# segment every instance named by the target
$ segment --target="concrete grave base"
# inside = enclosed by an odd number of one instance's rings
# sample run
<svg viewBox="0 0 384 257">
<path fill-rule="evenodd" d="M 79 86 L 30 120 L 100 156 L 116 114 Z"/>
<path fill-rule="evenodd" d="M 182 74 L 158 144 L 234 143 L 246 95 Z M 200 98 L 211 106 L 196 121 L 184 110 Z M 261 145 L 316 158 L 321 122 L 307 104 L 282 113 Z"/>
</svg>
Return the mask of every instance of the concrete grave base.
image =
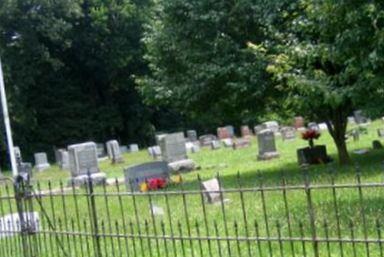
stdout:
<svg viewBox="0 0 384 257">
<path fill-rule="evenodd" d="M 270 160 L 276 158 L 278 158 L 280 156 L 278 152 L 269 152 L 265 153 L 261 154 L 263 155 L 258 155 L 258 160 Z"/>
<path fill-rule="evenodd" d="M 196 167 L 196 165 L 194 161 L 190 159 L 184 159 L 186 160 L 175 161 L 177 162 L 168 163 L 168 166 L 171 172 L 188 172 L 194 170 Z"/>
<path fill-rule="evenodd" d="M 50 166 L 51 165 L 47 163 L 45 164 L 36 165 L 35 168 L 38 172 L 43 171 L 49 168 Z"/>
<path fill-rule="evenodd" d="M 88 181 L 88 175 L 78 175 L 80 176 L 70 178 L 68 181 L 68 185 L 72 187 L 72 183 L 75 186 L 81 186 L 85 185 Z M 105 183 L 106 183 L 106 174 L 101 172 L 97 172 L 99 173 L 94 173 L 90 175 L 93 185 L 101 185 Z"/>
</svg>

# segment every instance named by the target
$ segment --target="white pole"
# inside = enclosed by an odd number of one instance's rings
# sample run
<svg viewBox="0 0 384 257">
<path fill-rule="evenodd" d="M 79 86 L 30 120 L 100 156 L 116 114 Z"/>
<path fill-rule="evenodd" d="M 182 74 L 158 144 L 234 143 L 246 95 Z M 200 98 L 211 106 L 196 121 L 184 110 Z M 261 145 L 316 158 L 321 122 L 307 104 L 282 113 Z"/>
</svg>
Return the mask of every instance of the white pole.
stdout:
<svg viewBox="0 0 384 257">
<path fill-rule="evenodd" d="M 0 88 L 1 100 L 3 115 L 5 127 L 6 132 L 8 149 L 10 157 L 13 176 L 17 176 L 18 173 L 17 168 L 13 141 L 12 137 L 12 133 L 10 123 L 8 109 L 6 95 L 4 81 L 1 59 L 0 60 Z"/>
</svg>

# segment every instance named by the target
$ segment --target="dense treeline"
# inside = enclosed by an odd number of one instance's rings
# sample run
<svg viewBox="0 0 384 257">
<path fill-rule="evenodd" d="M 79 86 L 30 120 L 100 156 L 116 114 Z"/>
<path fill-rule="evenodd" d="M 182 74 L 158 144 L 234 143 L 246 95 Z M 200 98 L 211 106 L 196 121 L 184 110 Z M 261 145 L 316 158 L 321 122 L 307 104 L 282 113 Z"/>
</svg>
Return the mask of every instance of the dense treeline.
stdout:
<svg viewBox="0 0 384 257">
<path fill-rule="evenodd" d="M 366 109 L 376 116 L 383 110 L 384 10 L 382 1 L 285 0 L 275 1 L 251 0 L 227 1 L 199 0 L 59 0 L 1 0 L 0 5 L 0 53 L 4 70 L 15 142 L 29 158 L 33 152 L 46 151 L 52 154 L 52 146 L 62 147 L 75 142 L 90 140 L 101 142 L 114 137 L 126 144 L 133 141 L 142 144 L 150 143 L 156 130 L 180 130 L 195 127 L 200 133 L 211 131 L 219 125 L 230 124 L 238 126 L 244 123 L 253 124 L 268 119 L 289 120 L 294 114 L 300 114 L 311 120 L 327 120 L 344 162 L 349 162 L 344 143 L 346 117 L 356 108 Z M 1 157 L 5 163 L 4 135 L 1 139 Z"/>
</svg>

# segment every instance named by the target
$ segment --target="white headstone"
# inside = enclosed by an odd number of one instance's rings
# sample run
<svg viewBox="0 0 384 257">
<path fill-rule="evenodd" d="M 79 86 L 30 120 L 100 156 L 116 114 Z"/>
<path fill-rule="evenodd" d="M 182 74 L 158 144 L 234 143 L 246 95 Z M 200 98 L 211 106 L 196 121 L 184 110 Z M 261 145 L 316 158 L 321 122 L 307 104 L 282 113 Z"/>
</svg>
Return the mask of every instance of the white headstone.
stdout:
<svg viewBox="0 0 384 257">
<path fill-rule="evenodd" d="M 208 203 L 216 203 L 221 202 L 220 185 L 218 180 L 217 178 L 202 182 L 202 188 L 204 191 L 204 195 Z"/>
<path fill-rule="evenodd" d="M 161 148 L 157 145 L 153 146 L 147 148 L 148 152 L 149 155 L 155 159 L 161 159 Z"/>
<path fill-rule="evenodd" d="M 0 218 L 0 238 L 16 236 L 14 235 L 20 235 L 21 229 L 21 224 L 20 217 L 19 213 L 12 213 L 14 214 L 9 214 L 4 216 Z M 39 213 L 37 212 L 25 212 L 21 214 L 24 222 L 24 228 L 27 228 L 31 233 L 38 232 L 40 229 L 40 224 Z"/>
<path fill-rule="evenodd" d="M 139 147 L 138 144 L 130 144 L 129 147 L 129 149 L 131 153 L 134 152 L 138 152 L 139 151 Z"/>
</svg>

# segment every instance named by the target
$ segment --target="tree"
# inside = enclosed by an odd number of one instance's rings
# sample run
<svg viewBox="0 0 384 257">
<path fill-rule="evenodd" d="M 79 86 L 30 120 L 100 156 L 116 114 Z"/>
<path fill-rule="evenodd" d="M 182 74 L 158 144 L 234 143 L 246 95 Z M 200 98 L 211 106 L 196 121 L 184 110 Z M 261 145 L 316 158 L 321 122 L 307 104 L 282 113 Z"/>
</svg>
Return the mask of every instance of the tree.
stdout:
<svg viewBox="0 0 384 257">
<path fill-rule="evenodd" d="M 369 110 L 373 106 L 378 110 L 383 110 L 382 102 L 384 93 L 383 71 L 384 59 L 384 5 L 383 1 L 364 1 L 356 0 L 346 1 L 324 0 L 320 1 L 305 0 L 298 2 L 294 9 L 282 11 L 282 17 L 283 23 L 274 24 L 273 31 L 277 44 L 274 49 L 275 53 L 270 53 L 271 62 L 267 69 L 274 77 L 287 96 L 287 101 L 309 119 L 322 120 L 326 121 L 330 133 L 333 138 L 338 150 L 339 162 L 344 165 L 350 162 L 345 140 L 347 124 L 347 117 L 357 108 Z M 255 52 L 260 53 L 256 48 Z"/>
<path fill-rule="evenodd" d="M 237 125 L 243 122 L 256 122 L 259 115 L 264 114 L 266 109 L 278 103 L 274 100 L 276 90 L 270 83 L 270 75 L 266 72 L 267 60 L 263 54 L 256 55 L 246 46 L 249 41 L 260 43 L 266 41 L 268 36 L 264 20 L 275 14 L 266 11 L 270 4 L 276 7 L 276 1 L 265 2 L 257 0 L 226 1 L 198 0 L 187 1 L 179 0 L 159 0 L 152 15 L 152 19 L 144 38 L 147 49 L 146 56 L 151 72 L 149 76 L 139 79 L 140 88 L 148 103 L 155 105 L 163 105 L 175 107 L 190 119 L 195 121 L 198 126 L 198 120 L 206 127 L 212 127 L 226 123 L 232 123 Z"/>
</svg>

